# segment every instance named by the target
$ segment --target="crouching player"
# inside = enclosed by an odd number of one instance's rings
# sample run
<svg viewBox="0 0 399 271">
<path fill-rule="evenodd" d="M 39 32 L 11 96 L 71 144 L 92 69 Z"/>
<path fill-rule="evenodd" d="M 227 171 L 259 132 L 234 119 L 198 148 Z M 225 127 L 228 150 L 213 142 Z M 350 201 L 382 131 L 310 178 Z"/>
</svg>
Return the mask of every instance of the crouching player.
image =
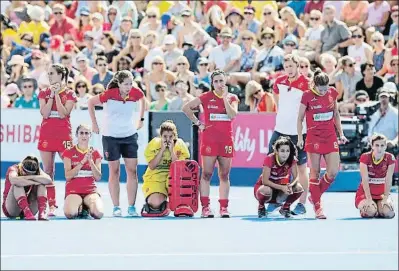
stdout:
<svg viewBox="0 0 399 271">
<path fill-rule="evenodd" d="M 361 217 L 366 218 L 378 217 L 387 218 L 393 218 L 395 214 L 392 200 L 390 196 L 390 191 L 395 164 L 395 160 L 394 156 L 386 151 L 387 145 L 387 140 L 385 136 L 380 134 L 374 134 L 371 139 L 372 151 L 362 154 L 360 158 L 360 163 L 361 183 L 357 191 L 355 201 L 355 205 L 360 211 Z"/>
<path fill-rule="evenodd" d="M 160 136 L 155 138 L 150 141 L 145 150 L 145 155 L 148 165 L 147 169 L 143 177 L 144 182 L 142 188 L 147 203 L 143 207 L 142 212 L 142 216 L 149 217 L 159 217 L 169 215 L 170 211 L 167 203 L 168 191 L 168 181 L 171 163 L 177 160 L 184 160 L 190 157 L 189 151 L 183 140 L 178 138 L 178 135 L 176 125 L 171 121 L 169 120 L 162 123 L 160 127 Z"/>
<path fill-rule="evenodd" d="M 5 216 L 11 218 L 30 220 L 36 220 L 35 215 L 39 211 L 38 220 L 47 220 L 46 210 L 47 200 L 46 186 L 52 183 L 50 176 L 40 169 L 38 158 L 34 156 L 27 156 L 21 163 L 11 166 L 8 170 L 6 174 L 5 186 L 3 194 L 3 198 L 2 209 Z"/>
<path fill-rule="evenodd" d="M 258 210 L 258 214 L 259 218 L 266 217 L 267 213 L 265 207 L 265 203 L 276 203 L 283 204 L 279 212 L 287 218 L 291 216 L 290 207 L 301 195 L 304 191 L 298 180 L 297 161 L 297 152 L 296 148 L 290 139 L 287 137 L 280 136 L 273 145 L 273 152 L 266 156 L 263 166 L 263 171 L 254 188 L 254 194 L 259 203 Z M 290 183 L 290 175 L 292 175 L 292 180 Z"/>
<path fill-rule="evenodd" d="M 102 218 L 103 214 L 103 203 L 97 190 L 96 181 L 101 180 L 101 162 L 102 156 L 98 151 L 88 146 L 91 135 L 91 129 L 85 125 L 79 125 L 76 132 L 78 143 L 68 150 L 64 151 L 63 156 L 66 181 L 64 208 L 64 213 L 67 218 L 72 219 L 78 217 L 79 213 L 79 210 L 87 210 L 92 217 L 96 219 Z"/>
</svg>

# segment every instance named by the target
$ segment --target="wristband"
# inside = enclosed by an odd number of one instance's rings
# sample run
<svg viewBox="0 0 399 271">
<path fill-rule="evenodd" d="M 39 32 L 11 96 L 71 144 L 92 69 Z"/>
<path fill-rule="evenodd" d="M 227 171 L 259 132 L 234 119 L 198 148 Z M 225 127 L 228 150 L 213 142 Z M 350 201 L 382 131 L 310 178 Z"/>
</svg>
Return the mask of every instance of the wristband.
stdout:
<svg viewBox="0 0 399 271">
<path fill-rule="evenodd" d="M 140 121 L 144 121 L 146 119 L 144 118 L 140 118 Z"/>
</svg>

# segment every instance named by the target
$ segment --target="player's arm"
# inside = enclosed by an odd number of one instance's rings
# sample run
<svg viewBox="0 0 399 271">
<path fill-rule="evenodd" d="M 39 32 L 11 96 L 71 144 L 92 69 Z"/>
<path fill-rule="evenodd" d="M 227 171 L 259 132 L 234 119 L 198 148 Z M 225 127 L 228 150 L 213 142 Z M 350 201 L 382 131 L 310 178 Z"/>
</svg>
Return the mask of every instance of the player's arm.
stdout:
<svg viewBox="0 0 399 271">
<path fill-rule="evenodd" d="M 276 184 L 273 182 L 269 180 L 271 168 L 267 166 L 265 166 L 263 167 L 262 176 L 262 184 L 266 186 L 268 186 L 274 189 L 282 190 L 284 186 L 282 185 Z"/>
<path fill-rule="evenodd" d="M 336 100 L 335 102 L 334 109 L 334 120 L 336 128 L 338 132 L 340 138 L 344 137 L 343 129 L 342 128 L 340 116 L 338 108 L 338 104 Z"/>
<path fill-rule="evenodd" d="M 389 166 L 387 172 L 385 183 L 385 185 L 384 198 L 388 198 L 388 197 L 390 194 L 390 192 L 392 184 L 392 179 L 394 172 L 395 167 L 395 163 L 394 163 L 390 165 Z"/>
<path fill-rule="evenodd" d="M 73 178 L 76 176 L 83 166 L 84 163 L 80 162 L 73 168 L 72 167 L 71 159 L 68 157 L 64 157 L 64 162 L 65 178 L 68 180 Z"/>
<path fill-rule="evenodd" d="M 223 97 L 223 101 L 226 109 L 226 112 L 230 119 L 234 119 L 238 113 L 238 102 L 236 101 L 234 101 L 230 104 L 228 100 L 227 95 Z"/>
<path fill-rule="evenodd" d="M 21 187 L 34 185 L 38 185 L 40 183 L 35 182 L 35 181 L 27 178 L 31 176 L 18 176 L 18 172 L 14 170 L 9 173 L 8 179 L 9 179 L 11 184 L 17 186 Z"/>
<path fill-rule="evenodd" d="M 92 170 L 93 176 L 96 181 L 100 181 L 102 176 L 101 167 L 101 158 L 97 158 L 96 161 L 93 161 L 93 159 L 90 159 L 90 162 L 89 162 L 91 170 Z"/>
<path fill-rule="evenodd" d="M 299 109 L 297 121 L 297 126 L 298 142 L 301 137 L 302 140 L 300 141 L 303 141 L 303 137 L 302 133 L 303 129 L 303 121 L 305 116 L 305 112 L 307 107 L 302 103 L 301 102 Z"/>
<path fill-rule="evenodd" d="M 64 118 L 68 116 L 71 112 L 73 108 L 75 103 L 71 100 L 67 100 L 65 104 L 65 107 L 62 103 L 59 93 L 56 93 L 55 96 L 55 100 L 57 108 L 58 113 L 60 114 L 61 118 Z"/>
<path fill-rule="evenodd" d="M 96 95 L 90 98 L 89 97 L 88 104 L 88 111 L 90 116 L 91 122 L 92 120 L 93 131 L 94 133 L 98 133 L 99 132 L 94 130 L 94 126 L 98 128 L 98 125 L 95 113 L 95 106 L 98 105 L 102 104 L 101 100 L 100 99 L 100 95 Z"/>
<path fill-rule="evenodd" d="M 161 148 L 155 156 L 155 157 L 148 162 L 148 166 L 151 170 L 155 170 L 157 166 L 158 166 L 162 159 L 163 155 L 164 152 L 166 148 L 165 147 L 161 147 Z M 146 152 L 152 152 L 152 150 L 148 149 L 149 147 L 148 145 L 147 148 Z"/>
<path fill-rule="evenodd" d="M 47 185 L 52 183 L 52 180 L 50 176 L 41 169 L 40 170 L 40 174 L 38 175 L 33 175 L 27 176 L 25 177 L 29 177 L 29 179 L 36 182 L 40 184 Z"/>
<path fill-rule="evenodd" d="M 363 189 L 365 193 L 366 199 L 371 202 L 372 198 L 370 190 L 369 183 L 368 169 L 366 164 L 362 162 L 360 162 L 360 171 L 362 182 Z"/>
<path fill-rule="evenodd" d="M 52 94 L 50 94 L 50 96 L 47 102 L 47 104 L 44 98 L 40 98 L 39 101 L 40 108 L 40 112 L 43 117 L 44 118 L 48 118 L 50 115 L 52 107 L 54 100 L 54 95 Z"/>
<path fill-rule="evenodd" d="M 200 123 L 200 122 L 196 116 L 194 114 L 193 108 L 194 109 L 200 106 L 202 102 L 201 101 L 198 97 L 190 101 L 183 105 L 182 110 L 186 115 L 195 125 L 199 125 Z"/>
<path fill-rule="evenodd" d="M 275 102 L 276 106 L 276 110 L 278 110 L 279 100 L 279 94 L 273 92 L 273 98 Z"/>
<path fill-rule="evenodd" d="M 292 172 L 293 181 L 288 185 L 292 187 L 298 182 L 299 179 L 298 176 L 299 176 L 298 174 L 297 165 L 298 164 L 294 163 L 291 169 L 291 174 Z"/>
</svg>

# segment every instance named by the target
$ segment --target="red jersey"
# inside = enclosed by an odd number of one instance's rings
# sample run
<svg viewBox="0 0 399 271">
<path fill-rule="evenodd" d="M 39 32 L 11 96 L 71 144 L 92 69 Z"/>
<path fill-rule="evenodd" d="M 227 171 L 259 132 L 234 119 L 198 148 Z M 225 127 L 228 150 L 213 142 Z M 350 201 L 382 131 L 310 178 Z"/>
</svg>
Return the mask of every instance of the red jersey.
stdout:
<svg viewBox="0 0 399 271">
<path fill-rule="evenodd" d="M 4 204 L 7 198 L 7 196 L 10 190 L 12 185 L 9 179 L 9 175 L 13 172 L 19 172 L 19 164 L 16 164 L 9 167 L 6 173 L 5 181 L 3 195 L 3 204 Z M 29 192 L 33 186 L 26 186 L 25 188 L 25 192 Z"/>
<path fill-rule="evenodd" d="M 369 184 L 370 192 L 373 200 L 381 200 L 383 195 L 385 191 L 385 186 L 387 171 L 389 166 L 395 163 L 395 159 L 393 155 L 389 153 L 385 153 L 383 158 L 377 162 L 373 161 L 372 152 L 368 152 L 361 155 L 360 159 L 360 163 L 366 164 L 368 170 Z M 364 191 L 362 183 L 360 183 L 358 190 L 361 194 L 364 194 Z"/>
<path fill-rule="evenodd" d="M 56 102 L 54 98 L 50 114 L 48 118 L 43 118 L 41 126 L 40 133 L 39 141 L 49 139 L 72 140 L 72 128 L 70 120 L 70 115 L 66 116 L 65 118 L 61 118 L 57 110 Z M 72 101 L 75 103 L 77 102 L 77 98 L 75 92 L 71 89 L 66 89 L 59 94 L 62 103 L 64 106 L 68 100 Z M 40 91 L 38 98 L 40 99 L 44 99 L 47 104 L 52 90 L 48 89 Z"/>
<path fill-rule="evenodd" d="M 233 140 L 233 133 L 232 120 L 228 117 L 224 103 L 223 98 L 216 95 L 212 90 L 203 94 L 199 97 L 201 101 L 203 107 L 204 113 L 204 124 L 207 128 L 202 132 L 202 142 L 229 142 Z M 238 102 L 239 100 L 237 96 L 229 93 L 227 97 L 230 104 L 234 102 Z"/>
<path fill-rule="evenodd" d="M 334 114 L 335 104 L 337 99 L 338 93 L 335 88 L 330 87 L 327 91 L 325 95 L 322 96 L 317 94 L 310 90 L 304 92 L 301 101 L 302 104 L 306 106 L 306 115 L 307 133 L 307 137 L 314 138 L 314 137 L 323 138 L 329 138 L 332 136 L 336 138 L 335 124 L 334 119 Z"/>
<path fill-rule="evenodd" d="M 81 168 L 76 176 L 66 181 L 65 196 L 72 194 L 88 194 L 95 193 L 97 190 L 96 183 L 88 160 Z M 69 149 L 65 150 L 63 154 L 63 158 L 67 158 L 71 159 L 71 163 L 72 169 L 78 165 L 84 158 L 87 152 L 88 151 L 82 152 L 76 145 Z M 94 163 L 97 159 L 102 158 L 100 153 L 96 150 L 94 150 L 92 155 Z"/>
<path fill-rule="evenodd" d="M 297 162 L 295 158 L 291 166 L 290 167 L 287 163 L 281 164 L 277 161 L 277 157 L 276 154 L 272 153 L 268 155 L 267 155 L 265 159 L 264 158 L 263 166 L 266 166 L 271 169 L 270 172 L 269 180 L 277 184 L 288 184 L 290 181 L 290 176 L 292 167 L 296 165 Z M 257 184 L 257 185 L 262 184 L 262 178 L 259 178 Z"/>
</svg>

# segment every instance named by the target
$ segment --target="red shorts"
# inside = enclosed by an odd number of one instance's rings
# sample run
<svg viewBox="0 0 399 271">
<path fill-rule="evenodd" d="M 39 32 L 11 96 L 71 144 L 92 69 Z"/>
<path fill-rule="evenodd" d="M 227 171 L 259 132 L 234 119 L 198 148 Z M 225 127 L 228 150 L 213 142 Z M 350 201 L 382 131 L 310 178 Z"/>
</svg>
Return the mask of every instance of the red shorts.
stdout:
<svg viewBox="0 0 399 271">
<path fill-rule="evenodd" d="M 100 197 L 100 195 L 97 190 L 94 190 L 94 191 L 82 193 L 73 192 L 69 191 L 65 191 L 65 195 L 64 198 L 65 200 L 67 196 L 72 195 L 78 195 L 82 197 L 82 199 L 88 195 L 92 194 L 96 194 L 95 193 L 99 195 Z"/>
<path fill-rule="evenodd" d="M 359 203 L 360 205 L 361 201 L 366 200 L 366 195 L 365 197 L 364 191 L 359 189 L 360 190 L 357 190 L 355 198 L 355 206 L 358 210 L 359 206 Z M 373 200 L 377 205 L 377 201 L 380 199 L 374 199 L 373 197 Z"/>
<path fill-rule="evenodd" d="M 63 152 L 67 149 L 72 147 L 72 139 L 39 139 L 38 146 L 38 150 L 42 151 L 53 152 Z"/>
<path fill-rule="evenodd" d="M 321 139 L 320 137 L 315 137 L 308 134 L 306 140 L 305 147 L 305 151 L 308 153 L 327 154 L 335 152 L 339 152 L 339 148 L 338 141 L 336 136 L 333 136 L 326 138 Z"/>
<path fill-rule="evenodd" d="M 234 145 L 233 141 L 229 141 L 227 142 L 201 142 L 201 145 L 200 152 L 202 156 L 218 156 L 223 157 L 230 158 L 234 157 Z"/>
</svg>

